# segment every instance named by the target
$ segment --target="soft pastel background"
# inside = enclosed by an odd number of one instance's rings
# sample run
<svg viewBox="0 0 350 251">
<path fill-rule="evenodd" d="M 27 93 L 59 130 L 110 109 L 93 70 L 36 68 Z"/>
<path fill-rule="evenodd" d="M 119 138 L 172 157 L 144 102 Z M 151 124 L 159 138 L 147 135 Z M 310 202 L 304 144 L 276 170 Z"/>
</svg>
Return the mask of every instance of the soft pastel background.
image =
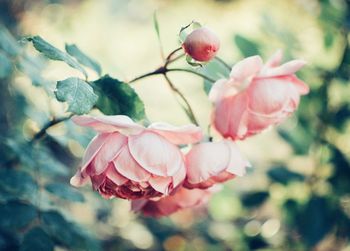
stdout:
<svg viewBox="0 0 350 251">
<path fill-rule="evenodd" d="M 147 218 L 131 213 L 128 201 L 115 199 L 107 201 L 100 198 L 89 186 L 78 190 L 69 187 L 69 178 L 77 169 L 85 147 L 94 133 L 66 122 L 50 129 L 47 136 L 33 147 L 28 147 L 27 142 L 52 116 L 59 117 L 65 115 L 65 106 L 53 99 L 55 81 L 79 74 L 62 63 L 45 61 L 30 45 L 25 45 L 28 60 L 22 72 L 13 57 L 4 48 L 0 49 L 0 174 L 0 250 L 63 250 L 299 250 L 350 250 L 350 103 L 350 49 L 349 44 L 350 0 L 177 0 L 106 0 L 102 1 L 84 0 L 0 0 L 0 20 L 17 40 L 26 35 L 39 35 L 63 50 L 65 42 L 75 43 L 85 52 L 100 63 L 105 73 L 125 81 L 157 68 L 161 63 L 158 40 L 153 27 L 153 12 L 157 11 L 162 43 L 166 54 L 178 47 L 178 33 L 180 28 L 193 20 L 201 21 L 217 33 L 222 42 L 219 56 L 231 64 L 249 55 L 260 54 L 265 59 L 280 47 L 285 51 L 286 59 L 304 58 L 309 64 L 297 75 L 311 86 L 311 94 L 302 98 L 298 112 L 281 126 L 237 143 L 254 166 L 245 177 L 228 182 L 219 193 L 213 196 L 206 210 L 185 210 L 167 218 L 157 219 Z M 150 121 L 164 121 L 180 125 L 189 122 L 164 80 L 158 75 L 132 84 L 145 104 L 147 115 Z M 203 88 L 203 80 L 193 75 L 177 72 L 168 74 L 175 84 L 188 98 L 204 131 L 209 123 L 211 105 Z M 33 79 L 46 84 L 32 85 Z M 176 65 L 187 67 L 183 59 Z"/>
</svg>

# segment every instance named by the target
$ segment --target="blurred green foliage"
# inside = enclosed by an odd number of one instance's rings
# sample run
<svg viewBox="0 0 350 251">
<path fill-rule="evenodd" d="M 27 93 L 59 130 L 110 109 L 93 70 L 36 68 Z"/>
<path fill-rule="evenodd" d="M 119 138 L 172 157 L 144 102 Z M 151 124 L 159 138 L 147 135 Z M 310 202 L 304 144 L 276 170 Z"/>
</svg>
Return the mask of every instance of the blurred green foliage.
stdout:
<svg viewBox="0 0 350 251">
<path fill-rule="evenodd" d="M 128 230 L 143 233 L 151 233 L 152 245 L 145 248 L 152 250 L 349 250 L 350 226 L 350 158 L 349 149 L 342 149 L 342 139 L 349 140 L 350 102 L 348 97 L 334 104 L 332 100 L 332 88 L 344 89 L 349 88 L 350 60 L 349 30 L 350 20 L 350 1 L 318 0 L 320 10 L 317 20 L 323 32 L 325 50 L 330 50 L 340 42 L 339 62 L 335 68 L 309 67 L 301 72 L 301 78 L 311 86 L 311 93 L 301 100 L 300 108 L 293 121 L 278 128 L 278 135 L 293 148 L 295 156 L 311 159 L 315 166 L 308 172 L 303 173 L 292 169 L 287 163 L 273 163 L 263 178 L 268 181 L 262 186 L 237 195 L 233 193 L 229 185 L 213 196 L 207 212 L 196 212 L 196 217 L 192 214 L 183 214 L 184 219 L 174 218 L 154 219 L 139 217 L 134 226 L 128 226 Z M 17 41 L 21 37 L 12 35 L 17 29 L 12 17 L 3 16 L 4 25 L 0 25 L 0 98 L 2 105 L 0 112 L 0 128 L 2 133 L 0 143 L 0 250 L 53 250 L 56 246 L 70 250 L 134 250 L 141 247 L 136 245 L 137 239 L 127 238 L 128 234 L 116 227 L 106 227 L 124 219 L 114 219 L 111 202 L 107 202 L 87 190 L 82 192 L 69 186 L 69 179 L 79 161 L 70 149 L 76 142 L 85 147 L 94 134 L 88 130 L 80 131 L 69 121 L 63 121 L 64 135 L 59 136 L 41 131 L 26 133 L 23 126 L 29 119 L 44 128 L 52 122 L 61 119 L 36 110 L 22 93 L 11 84 L 19 74 L 27 76 L 34 86 L 43 90 L 52 98 L 55 84 L 41 75 L 46 65 L 45 59 L 26 49 L 28 45 Z M 85 66 L 101 74 L 102 70 L 97 62 L 89 57 L 75 45 L 66 45 L 66 53 L 52 46 L 39 37 L 26 38 L 34 43 L 35 48 L 50 58 L 62 61 L 82 72 L 85 79 L 76 79 L 77 84 L 85 85 L 86 92 L 72 99 L 58 84 L 59 100 L 68 101 L 69 111 L 79 114 L 89 111 L 93 106 L 107 114 L 126 114 L 136 119 L 143 119 L 145 115 L 142 101 L 132 89 L 121 81 L 108 76 L 89 82 Z M 280 28 L 266 14 L 263 18 L 267 37 L 284 43 L 287 56 L 292 57 L 301 49 L 295 34 Z M 233 34 L 233 42 L 243 57 L 264 53 L 269 50 L 269 41 L 248 38 L 240 34 Z M 95 204 L 94 225 L 77 224 L 71 208 L 84 203 Z M 229 74 L 221 64 L 213 61 L 199 70 L 216 79 Z M 210 84 L 207 80 L 203 85 L 206 92 L 210 91 Z M 99 224 L 113 233 L 106 236 Z M 88 95 L 89 104 L 83 103 Z M 189 227 L 183 226 L 191 222 Z"/>
</svg>

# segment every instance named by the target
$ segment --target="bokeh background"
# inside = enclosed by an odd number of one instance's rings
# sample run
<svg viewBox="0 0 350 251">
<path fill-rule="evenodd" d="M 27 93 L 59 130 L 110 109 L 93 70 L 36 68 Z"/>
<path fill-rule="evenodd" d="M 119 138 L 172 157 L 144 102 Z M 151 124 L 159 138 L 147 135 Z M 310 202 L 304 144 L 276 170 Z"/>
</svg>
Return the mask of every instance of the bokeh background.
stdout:
<svg viewBox="0 0 350 251">
<path fill-rule="evenodd" d="M 0 115 L 0 250 L 200 250 L 350 250 L 350 85 L 349 81 L 350 65 L 349 29 L 350 21 L 350 1 L 344 0 L 142 0 L 106 0 L 102 1 L 84 0 L 0 0 L 0 98 L 1 102 Z M 158 219 L 147 218 L 131 213 L 129 202 L 116 199 L 105 201 L 88 186 L 79 190 L 69 187 L 69 178 L 77 169 L 85 148 L 94 133 L 76 126 L 68 120 L 47 130 L 47 135 L 34 145 L 28 143 L 48 120 L 64 116 L 66 107 L 55 100 L 53 93 L 56 81 L 79 73 L 58 62 L 45 61 L 30 45 L 20 42 L 24 52 L 20 55 L 11 54 L 12 48 L 4 46 L 9 41 L 13 44 L 25 35 L 39 35 L 59 48 L 64 48 L 64 43 L 75 43 L 85 52 L 100 63 L 104 73 L 125 81 L 161 66 L 158 40 L 153 25 L 153 14 L 156 10 L 162 43 L 166 54 L 179 46 L 178 33 L 181 27 L 195 20 L 208 26 L 217 33 L 221 40 L 219 56 L 232 65 L 246 56 L 260 54 L 265 60 L 278 48 L 284 49 L 286 59 L 303 58 L 309 63 L 298 75 L 312 88 L 310 94 L 302 98 L 298 112 L 280 126 L 238 143 L 241 149 L 253 165 L 247 176 L 230 181 L 211 199 L 207 209 L 182 211 L 170 217 Z M 155 76 L 132 84 L 145 104 L 147 116 L 150 121 L 165 121 L 179 125 L 190 122 L 161 76 Z M 174 72 L 168 75 L 188 99 L 205 131 L 209 122 L 211 105 L 207 97 L 202 79 L 190 74 Z M 223 72 L 219 65 L 210 64 L 202 71 L 217 78 L 213 72 Z M 188 67 L 183 59 L 176 66 Z"/>
</svg>

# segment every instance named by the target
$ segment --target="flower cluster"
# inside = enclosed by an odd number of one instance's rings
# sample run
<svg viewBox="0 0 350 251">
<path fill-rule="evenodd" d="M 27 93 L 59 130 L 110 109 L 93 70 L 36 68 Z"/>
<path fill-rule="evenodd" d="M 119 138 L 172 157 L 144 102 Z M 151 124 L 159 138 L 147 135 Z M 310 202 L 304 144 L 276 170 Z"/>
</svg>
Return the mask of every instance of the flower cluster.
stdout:
<svg viewBox="0 0 350 251">
<path fill-rule="evenodd" d="M 306 63 L 301 60 L 294 60 L 281 65 L 282 53 L 279 51 L 264 64 L 259 56 L 249 57 L 234 65 L 228 79 L 220 79 L 213 86 L 208 96 L 213 103 L 212 124 L 224 139 L 216 142 L 204 142 L 201 128 L 192 124 L 178 127 L 163 123 L 154 123 L 146 127 L 139 125 L 126 116 L 121 115 L 109 116 L 74 116 L 73 121 L 79 125 L 93 128 L 98 134 L 87 147 L 80 169 L 71 180 L 71 185 L 80 186 L 90 180 L 93 188 L 106 198 L 120 198 L 132 200 L 132 209 L 148 216 L 166 216 L 184 208 L 200 206 L 206 202 L 215 189 L 215 185 L 245 174 L 246 168 L 251 165 L 242 155 L 234 142 L 258 133 L 269 127 L 280 123 L 295 111 L 299 103 L 300 96 L 308 93 L 308 86 L 294 75 Z M 189 36 L 184 45 L 186 51 L 195 59 L 203 61 L 210 59 L 215 55 L 219 45 L 218 41 L 210 32 L 201 30 Z M 186 153 L 179 145 L 191 145 Z M 207 45 L 208 41 L 214 45 Z"/>
</svg>

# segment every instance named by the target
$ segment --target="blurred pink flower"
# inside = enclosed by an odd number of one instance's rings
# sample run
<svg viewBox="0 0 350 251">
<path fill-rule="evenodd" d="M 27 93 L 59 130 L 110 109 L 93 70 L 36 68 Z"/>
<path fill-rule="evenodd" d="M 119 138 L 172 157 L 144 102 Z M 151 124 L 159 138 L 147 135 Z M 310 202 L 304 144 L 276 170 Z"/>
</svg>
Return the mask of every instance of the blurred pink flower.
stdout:
<svg viewBox="0 0 350 251">
<path fill-rule="evenodd" d="M 201 27 L 191 32 L 186 38 L 183 44 L 183 47 L 186 53 L 194 59 L 198 61 L 204 62 L 209 61 L 214 58 L 218 51 L 220 47 L 220 41 L 216 34 L 209 29 L 205 27 Z"/>
<path fill-rule="evenodd" d="M 145 200 L 147 199 L 133 200 L 132 203 L 132 210 L 136 212 L 142 212 L 146 216 L 159 217 L 163 216 L 167 216 L 179 210 L 189 208 L 198 207 L 208 202 L 212 192 L 211 190 L 192 189 L 187 189 L 181 186 L 173 195 L 167 196 L 160 199 L 156 201 L 154 200 Z"/>
<path fill-rule="evenodd" d="M 187 171 L 187 175 L 185 181 L 184 186 L 188 188 L 199 188 L 204 189 L 213 186 L 214 184 L 224 182 L 237 176 L 243 176 L 246 171 L 246 167 L 250 166 L 250 163 L 242 156 L 234 142 L 227 140 L 219 142 L 211 142 L 201 143 L 194 146 L 185 157 L 185 163 Z"/>
<path fill-rule="evenodd" d="M 295 111 L 299 103 L 300 95 L 304 95 L 308 93 L 309 89 L 307 85 L 296 77 L 294 73 L 305 65 L 304 60 L 293 60 L 281 65 L 282 51 L 277 51 L 264 66 L 262 60 L 259 56 L 253 56 L 245 59 L 237 63 L 232 69 L 229 79 L 219 79 L 213 86 L 209 95 L 210 99 L 215 105 L 213 116 L 213 123 L 218 132 L 225 138 L 242 139 L 260 132 L 270 126 L 281 123 L 283 120 Z"/>
<path fill-rule="evenodd" d="M 83 158 L 81 168 L 71 180 L 71 184 L 75 186 L 81 186 L 90 178 L 94 189 L 106 198 L 118 197 L 126 199 L 133 199 L 157 197 L 170 194 L 173 190 L 182 183 L 185 177 L 186 173 L 183 156 L 179 149 L 176 145 L 192 143 L 199 141 L 202 136 L 201 129 L 193 125 L 188 125 L 180 127 L 176 127 L 165 123 L 153 123 L 147 129 L 135 123 L 127 116 L 117 115 L 119 116 L 101 116 L 97 117 L 85 116 L 76 116 L 71 119 L 77 124 L 83 126 L 91 127 L 100 133 L 90 142 Z"/>
</svg>

